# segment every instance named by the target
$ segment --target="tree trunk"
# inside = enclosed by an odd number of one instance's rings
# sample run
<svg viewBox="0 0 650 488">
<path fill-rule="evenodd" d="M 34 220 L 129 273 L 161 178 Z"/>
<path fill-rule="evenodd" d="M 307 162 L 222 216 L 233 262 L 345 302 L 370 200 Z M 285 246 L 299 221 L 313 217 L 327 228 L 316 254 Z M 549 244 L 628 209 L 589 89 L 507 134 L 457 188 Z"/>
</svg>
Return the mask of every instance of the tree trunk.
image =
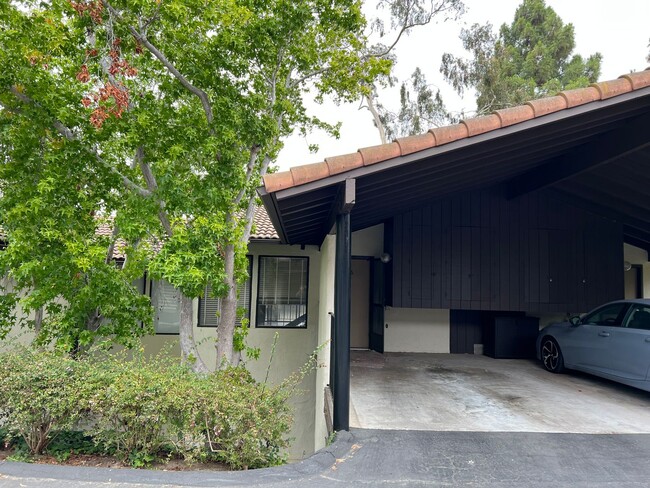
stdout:
<svg viewBox="0 0 650 488">
<path fill-rule="evenodd" d="M 235 354 L 233 347 L 233 338 L 235 329 L 237 306 L 237 292 L 236 283 L 234 277 L 235 255 L 234 245 L 228 244 L 225 250 L 225 267 L 226 283 L 228 286 L 228 293 L 221 301 L 221 315 L 219 325 L 217 329 L 217 336 L 216 349 L 217 351 L 216 364 L 217 369 L 230 365 L 236 366 L 239 358 L 239 354 Z"/>
<path fill-rule="evenodd" d="M 180 328 L 179 332 L 181 355 L 184 363 L 189 363 L 193 371 L 199 373 L 207 373 L 208 369 L 200 356 L 193 337 L 193 300 L 180 292 L 179 300 L 180 302 Z"/>
<path fill-rule="evenodd" d="M 374 101 L 374 95 L 364 97 L 368 108 L 372 115 L 373 119 L 375 125 L 378 130 L 380 138 L 382 144 L 386 144 L 387 142 L 386 134 L 384 125 L 376 108 Z M 373 88 L 373 94 L 374 92 L 374 86 Z"/>
</svg>

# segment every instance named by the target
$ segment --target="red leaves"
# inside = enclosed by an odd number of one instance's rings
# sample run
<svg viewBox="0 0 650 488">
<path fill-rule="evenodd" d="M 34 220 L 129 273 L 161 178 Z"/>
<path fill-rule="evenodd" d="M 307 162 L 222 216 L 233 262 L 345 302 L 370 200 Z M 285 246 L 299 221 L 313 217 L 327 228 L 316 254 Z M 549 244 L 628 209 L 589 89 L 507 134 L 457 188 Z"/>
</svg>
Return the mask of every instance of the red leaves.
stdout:
<svg viewBox="0 0 650 488">
<path fill-rule="evenodd" d="M 83 64 L 80 69 L 76 76 L 76 79 L 82 83 L 86 83 L 91 80 L 90 79 L 90 75 L 86 64 Z"/>
<path fill-rule="evenodd" d="M 101 128 L 104 122 L 109 116 L 109 115 L 103 107 L 97 107 L 91 114 L 90 119 L 90 123 L 98 129 Z"/>
<path fill-rule="evenodd" d="M 98 24 L 102 24 L 102 20 L 103 6 L 101 0 L 95 0 L 87 2 L 83 1 L 77 2 L 71 1 L 69 2 L 72 8 L 76 11 L 79 16 L 82 16 L 87 13 L 94 22 Z"/>
<path fill-rule="evenodd" d="M 95 103 L 96 107 L 92 112 L 90 118 L 90 123 L 98 129 L 102 127 L 103 124 L 111 115 L 120 119 L 124 111 L 128 108 L 129 100 L 129 94 L 126 88 L 121 86 L 109 83 L 99 89 L 99 92 L 93 95 L 93 100 L 87 97 L 82 98 L 82 103 L 84 107 L 88 107 Z"/>
</svg>

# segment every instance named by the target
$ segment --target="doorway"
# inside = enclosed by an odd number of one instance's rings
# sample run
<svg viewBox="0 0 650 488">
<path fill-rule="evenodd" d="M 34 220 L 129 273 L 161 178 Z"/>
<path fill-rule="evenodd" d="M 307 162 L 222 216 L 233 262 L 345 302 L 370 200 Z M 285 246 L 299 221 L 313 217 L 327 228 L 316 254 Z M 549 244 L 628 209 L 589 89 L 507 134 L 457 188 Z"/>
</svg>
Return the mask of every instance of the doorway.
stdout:
<svg viewBox="0 0 650 488">
<path fill-rule="evenodd" d="M 384 276 L 383 265 L 378 258 L 364 257 L 353 257 L 351 263 L 351 305 L 350 328 L 350 349 L 374 350 L 383 354 L 384 310 Z"/>
<path fill-rule="evenodd" d="M 625 299 L 643 298 L 643 269 L 641 265 L 633 264 L 630 269 L 626 269 L 624 276 L 625 278 Z"/>
<path fill-rule="evenodd" d="M 351 265 L 351 300 L 350 323 L 350 347 L 353 349 L 369 349 L 369 337 L 370 331 L 369 327 L 370 319 L 370 260 L 367 258 L 352 258 Z"/>
</svg>

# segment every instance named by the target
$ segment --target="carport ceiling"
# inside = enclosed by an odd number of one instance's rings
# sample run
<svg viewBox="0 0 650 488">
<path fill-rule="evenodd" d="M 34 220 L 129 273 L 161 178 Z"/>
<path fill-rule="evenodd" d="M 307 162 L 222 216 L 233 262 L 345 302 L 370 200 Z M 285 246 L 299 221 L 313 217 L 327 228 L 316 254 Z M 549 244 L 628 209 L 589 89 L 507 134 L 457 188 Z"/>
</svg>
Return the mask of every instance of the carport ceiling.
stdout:
<svg viewBox="0 0 650 488">
<path fill-rule="evenodd" d="M 516 198 L 523 194 L 543 188 L 549 188 L 559 196 L 603 216 L 624 223 L 627 242 L 650 248 L 650 118 L 650 86 L 597 103 L 590 103 L 437 147 L 352 170 L 316 181 L 271 193 L 261 190 L 262 199 L 284 242 L 292 244 L 320 244 L 333 223 L 334 206 L 341 182 L 348 178 L 356 178 L 356 202 L 351 215 L 352 230 L 357 230 L 374 225 L 403 211 L 454 193 L 497 185 L 504 185 L 508 198 Z"/>
</svg>

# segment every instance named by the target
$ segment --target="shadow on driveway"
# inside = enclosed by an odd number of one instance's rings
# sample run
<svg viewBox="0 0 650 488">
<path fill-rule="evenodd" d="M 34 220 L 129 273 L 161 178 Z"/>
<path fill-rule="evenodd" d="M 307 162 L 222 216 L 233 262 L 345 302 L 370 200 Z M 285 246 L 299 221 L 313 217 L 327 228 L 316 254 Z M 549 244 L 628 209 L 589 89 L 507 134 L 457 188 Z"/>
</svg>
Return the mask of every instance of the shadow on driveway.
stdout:
<svg viewBox="0 0 650 488">
<path fill-rule="evenodd" d="M 280 467 L 242 472 L 178 472 L 57 466 L 6 462 L 0 463 L 0 487 L 57 488 L 83 487 L 128 488 L 157 486 L 170 487 L 259 487 L 403 486 L 540 487 L 648 487 L 650 478 L 650 434 L 597 435 L 499 432 L 448 432 L 369 430 L 355 429 L 350 433 L 341 433 L 334 444 L 299 463 Z"/>
</svg>

